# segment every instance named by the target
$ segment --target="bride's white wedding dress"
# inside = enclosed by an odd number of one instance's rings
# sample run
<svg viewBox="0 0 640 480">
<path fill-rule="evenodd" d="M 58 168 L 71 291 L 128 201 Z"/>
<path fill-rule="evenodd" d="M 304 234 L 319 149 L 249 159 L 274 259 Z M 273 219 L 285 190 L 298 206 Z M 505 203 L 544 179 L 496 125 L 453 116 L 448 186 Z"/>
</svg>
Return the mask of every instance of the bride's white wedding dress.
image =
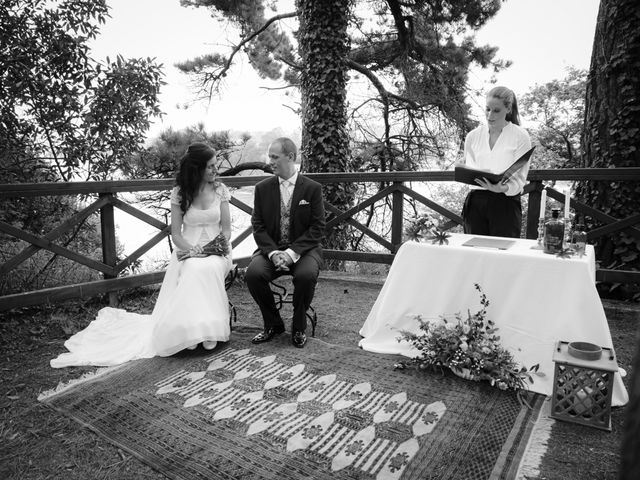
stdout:
<svg viewBox="0 0 640 480">
<path fill-rule="evenodd" d="M 144 315 L 109 307 L 100 310 L 96 318 L 86 328 L 70 337 L 64 344 L 70 353 L 63 353 L 49 363 L 55 368 L 79 365 L 108 366 L 117 365 L 131 360 L 156 356 L 168 356 L 202 342 L 228 341 L 230 334 L 228 301 L 225 286 L 225 278 L 232 266 L 231 256 L 225 257 L 214 255 L 202 258 L 190 258 L 178 262 L 175 250 L 172 254 L 152 315 Z M 183 236 L 188 242 L 203 245 L 216 237 L 220 232 L 220 203 L 231 196 L 224 185 L 218 185 L 214 203 L 206 210 L 189 207 L 183 218 Z M 180 203 L 176 186 L 171 193 L 171 203 Z"/>
</svg>

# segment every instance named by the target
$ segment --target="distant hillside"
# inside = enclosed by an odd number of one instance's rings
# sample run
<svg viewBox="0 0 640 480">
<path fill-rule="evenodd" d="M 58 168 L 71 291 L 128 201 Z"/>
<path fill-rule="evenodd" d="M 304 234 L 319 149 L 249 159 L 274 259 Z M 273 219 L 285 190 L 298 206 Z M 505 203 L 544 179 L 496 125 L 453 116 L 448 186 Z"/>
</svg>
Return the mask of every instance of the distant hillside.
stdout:
<svg viewBox="0 0 640 480">
<path fill-rule="evenodd" d="M 230 137 L 237 141 L 249 135 L 250 137 L 243 146 L 230 153 L 229 160 L 231 165 L 234 165 L 249 162 L 267 162 L 267 151 L 271 142 L 277 138 L 282 137 L 289 137 L 299 146 L 301 139 L 300 131 L 288 132 L 279 127 L 266 132 L 253 132 L 229 131 Z M 240 175 L 253 175 L 260 173 L 253 170 L 248 170 L 240 173 Z"/>
</svg>

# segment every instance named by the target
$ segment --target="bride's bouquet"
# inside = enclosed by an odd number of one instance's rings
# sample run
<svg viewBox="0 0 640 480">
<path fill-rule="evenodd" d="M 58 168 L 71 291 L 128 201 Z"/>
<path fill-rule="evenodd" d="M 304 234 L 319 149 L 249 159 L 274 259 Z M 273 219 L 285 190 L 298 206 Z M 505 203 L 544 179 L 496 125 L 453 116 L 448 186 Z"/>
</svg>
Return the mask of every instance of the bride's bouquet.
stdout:
<svg viewBox="0 0 640 480">
<path fill-rule="evenodd" d="M 176 250 L 177 260 L 181 261 L 190 258 L 203 258 L 212 255 L 225 256 L 230 253 L 230 247 L 229 243 L 224 235 L 220 233 L 212 240 L 203 246 L 203 249 L 201 253 L 193 253 L 189 250 Z"/>
</svg>

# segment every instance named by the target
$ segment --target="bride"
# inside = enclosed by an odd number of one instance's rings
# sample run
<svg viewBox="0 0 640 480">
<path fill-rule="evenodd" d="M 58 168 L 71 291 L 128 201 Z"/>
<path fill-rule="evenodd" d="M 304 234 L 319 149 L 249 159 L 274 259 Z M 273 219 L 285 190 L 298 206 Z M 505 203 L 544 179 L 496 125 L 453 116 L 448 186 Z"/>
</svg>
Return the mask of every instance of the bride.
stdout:
<svg viewBox="0 0 640 480">
<path fill-rule="evenodd" d="M 100 310 L 96 318 L 83 330 L 75 334 L 64 343 L 69 353 L 63 353 L 49 363 L 55 368 L 77 365 L 112 366 L 136 359 L 171 355 L 186 348 L 192 349 L 201 343 L 205 349 L 213 349 L 218 341 L 228 341 L 230 334 L 228 302 L 224 280 L 231 267 L 231 253 L 229 243 L 231 233 L 229 203 L 230 194 L 224 185 L 216 181 L 216 151 L 204 143 L 193 143 L 182 158 L 175 186 L 171 193 L 171 237 L 178 250 L 173 252 L 153 312 L 148 316 L 109 307 Z M 220 234 L 224 235 L 227 255 L 212 254 L 207 256 L 208 250 L 204 246 Z"/>
</svg>

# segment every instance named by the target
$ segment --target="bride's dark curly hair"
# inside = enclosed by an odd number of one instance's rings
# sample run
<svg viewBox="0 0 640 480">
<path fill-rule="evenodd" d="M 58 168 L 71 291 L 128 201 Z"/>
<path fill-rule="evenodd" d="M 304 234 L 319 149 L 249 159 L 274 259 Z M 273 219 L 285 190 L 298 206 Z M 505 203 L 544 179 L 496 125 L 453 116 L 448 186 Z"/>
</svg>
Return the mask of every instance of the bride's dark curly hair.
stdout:
<svg viewBox="0 0 640 480">
<path fill-rule="evenodd" d="M 201 142 L 197 142 L 190 145 L 180 161 L 180 167 L 176 179 L 176 184 L 179 188 L 179 193 L 181 198 L 180 205 L 182 212 L 185 213 L 193 201 L 202 181 L 208 161 L 216 155 L 216 151 L 207 144 Z"/>
</svg>

